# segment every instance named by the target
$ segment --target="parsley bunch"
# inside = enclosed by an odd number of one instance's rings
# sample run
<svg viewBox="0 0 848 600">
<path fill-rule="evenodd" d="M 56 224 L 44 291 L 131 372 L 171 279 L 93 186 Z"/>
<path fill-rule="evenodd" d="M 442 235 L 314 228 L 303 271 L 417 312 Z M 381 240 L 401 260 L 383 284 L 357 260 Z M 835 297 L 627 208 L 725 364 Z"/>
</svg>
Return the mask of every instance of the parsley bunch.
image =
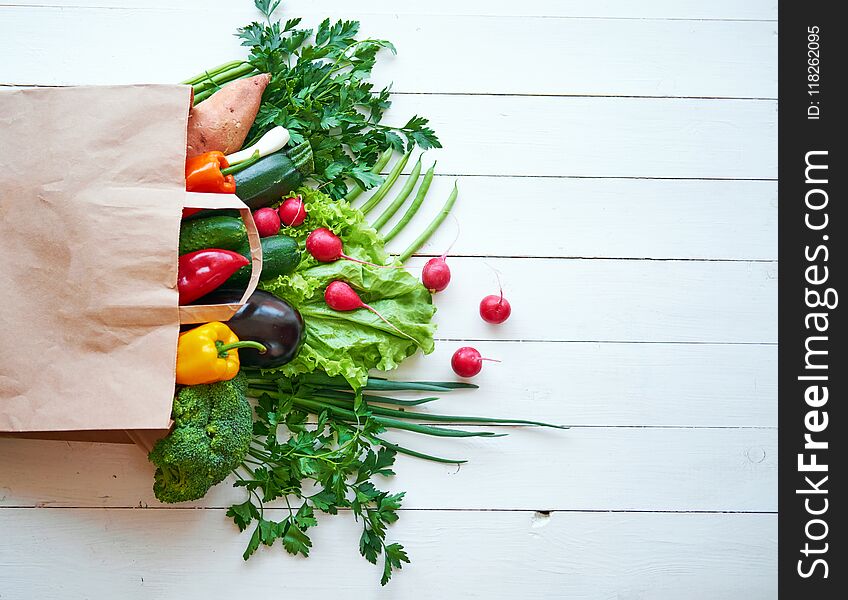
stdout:
<svg viewBox="0 0 848 600">
<path fill-rule="evenodd" d="M 245 561 L 262 545 L 272 546 L 278 539 L 289 554 L 308 556 L 312 544 L 308 531 L 318 524 L 316 513 L 336 514 L 341 510 L 349 510 L 363 527 L 358 544 L 361 555 L 374 565 L 383 556 L 382 585 L 388 583 L 394 570 L 410 561 L 402 545 L 386 541 L 387 527 L 396 521 L 404 493 L 391 494 L 378 488 L 379 479 L 394 475 L 392 467 L 398 453 L 437 462 L 458 464 L 466 461 L 429 455 L 386 441 L 381 435 L 390 428 L 439 437 L 493 437 L 504 435 L 480 430 L 472 431 L 415 423 L 419 421 L 500 425 L 508 424 L 562 427 L 534 421 L 420 413 L 408 409 L 438 398 L 400 399 L 383 395 L 395 391 L 421 391 L 445 393 L 457 389 L 478 387 L 472 384 L 452 382 L 401 382 L 371 377 L 361 389 L 354 391 L 343 377 L 331 377 L 318 372 L 291 378 L 246 369 L 250 395 L 257 398 L 253 440 L 244 464 L 237 470 L 235 486 L 245 488 L 249 494 L 245 502 L 231 506 L 227 513 L 242 532 L 253 525 L 253 531 L 244 554 Z M 266 517 L 265 504 L 275 500 L 283 500 L 289 515 L 279 522 Z M 309 421 L 309 414 L 318 416 L 314 423 Z M 299 506 L 292 506 L 292 500 L 298 500 Z"/>
<path fill-rule="evenodd" d="M 367 38 L 358 40 L 359 22 L 342 20 L 332 23 L 326 18 L 316 30 L 299 28 L 301 18 L 290 19 L 283 23 L 271 17 L 281 0 L 253 0 L 265 18 L 265 22 L 253 22 L 239 29 L 237 35 L 250 51 L 247 63 L 229 63 L 192 80 L 198 102 L 227 81 L 261 72 L 272 74 L 258 114 L 245 145 L 249 145 L 274 125 L 284 126 L 291 134 L 291 146 L 309 140 L 316 160 L 314 178 L 326 192 L 336 200 L 347 194 L 348 180 L 365 189 L 378 185 L 382 179 L 370 169 L 382 152 L 389 147 L 405 152 L 416 145 L 422 149 L 442 147 L 426 118 L 415 115 L 399 128 L 381 123 L 385 110 L 391 106 L 389 87 L 377 91 L 368 81 L 379 50 L 396 51 L 389 41 Z"/>
<path fill-rule="evenodd" d="M 386 448 L 374 449 L 370 440 L 384 429 L 363 414 L 359 423 L 351 424 L 332 419 L 329 412 L 322 411 L 315 425 L 307 425 L 308 412 L 294 407 L 292 395 L 280 401 L 280 397 L 262 393 L 256 406 L 257 419 L 254 425 L 255 441 L 242 468 L 245 474 L 237 473 L 236 486 L 246 488 L 250 495 L 244 503 L 231 506 L 227 513 L 242 531 L 257 521 L 244 555 L 246 561 L 262 544 L 270 546 L 279 538 L 288 554 L 308 556 L 312 544 L 307 531 L 318 524 L 314 511 L 335 514 L 341 509 L 350 509 L 363 527 L 359 543 L 360 553 L 374 565 L 380 555 L 384 557 L 381 584 L 386 585 L 394 570 L 409 560 L 402 546 L 396 543 L 385 543 L 387 525 L 396 522 L 404 493 L 392 494 L 377 489 L 372 480 L 377 476 L 391 476 L 396 451 Z M 283 498 L 289 515 L 280 522 L 265 518 L 264 503 Z M 287 439 L 278 440 L 279 425 L 285 425 Z M 302 502 L 296 510 L 290 504 L 291 496 Z"/>
</svg>

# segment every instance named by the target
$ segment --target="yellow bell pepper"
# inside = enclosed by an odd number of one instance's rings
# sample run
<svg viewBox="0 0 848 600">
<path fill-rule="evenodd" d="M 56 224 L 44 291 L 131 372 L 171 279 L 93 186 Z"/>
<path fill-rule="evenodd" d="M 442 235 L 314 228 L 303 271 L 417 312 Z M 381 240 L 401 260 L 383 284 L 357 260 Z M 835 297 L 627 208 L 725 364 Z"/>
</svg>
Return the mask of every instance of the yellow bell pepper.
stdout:
<svg viewBox="0 0 848 600">
<path fill-rule="evenodd" d="M 184 385 L 206 384 L 233 379 L 238 373 L 240 366 L 237 348 L 253 348 L 265 353 L 265 346 L 253 341 L 240 341 L 230 328 L 220 322 L 211 322 L 180 334 L 178 339 L 176 373 L 176 383 Z"/>
</svg>

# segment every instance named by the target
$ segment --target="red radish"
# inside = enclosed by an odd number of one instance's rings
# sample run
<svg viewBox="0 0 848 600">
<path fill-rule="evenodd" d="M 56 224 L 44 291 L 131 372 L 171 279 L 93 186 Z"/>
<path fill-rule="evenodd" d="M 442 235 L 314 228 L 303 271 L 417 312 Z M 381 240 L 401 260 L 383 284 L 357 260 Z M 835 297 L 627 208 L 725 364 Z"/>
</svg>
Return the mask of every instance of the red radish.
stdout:
<svg viewBox="0 0 848 600">
<path fill-rule="evenodd" d="M 336 280 L 327 285 L 324 296 L 326 303 L 331 309 L 342 312 L 347 312 L 362 308 L 369 310 L 376 315 L 401 335 L 417 343 L 415 339 L 410 336 L 399 329 L 391 323 L 376 310 L 367 304 L 364 303 L 352 287 L 344 281 Z"/>
<path fill-rule="evenodd" d="M 390 265 L 378 265 L 353 258 L 344 254 L 342 250 L 343 248 L 341 239 L 328 229 L 324 228 L 319 228 L 312 231 L 308 236 L 306 240 L 306 248 L 310 255 L 320 262 L 333 262 L 339 259 L 346 259 L 361 264 L 383 268 L 403 268 Z"/>
<path fill-rule="evenodd" d="M 451 278 L 451 272 L 446 260 L 447 255 L 455 244 L 459 236 L 459 227 L 458 222 L 454 216 L 457 226 L 457 232 L 453 241 L 446 251 L 439 257 L 433 258 L 428 261 L 423 268 L 421 280 L 424 286 L 432 293 L 443 291 L 449 285 Z"/>
<path fill-rule="evenodd" d="M 430 259 L 425 265 L 422 272 L 422 284 L 432 293 L 443 291 L 447 287 L 451 279 L 451 274 L 450 269 L 443 256 Z"/>
<path fill-rule="evenodd" d="M 328 229 L 324 228 L 319 228 L 312 231 L 308 236 L 306 240 L 306 249 L 314 258 L 320 262 L 332 262 L 343 257 L 343 247 L 341 239 Z"/>
<path fill-rule="evenodd" d="M 292 227 L 298 227 L 303 223 L 307 215 L 302 198 L 298 196 L 296 197 L 287 199 L 279 206 L 278 210 L 279 218 L 284 225 Z"/>
<path fill-rule="evenodd" d="M 503 297 L 503 290 L 499 276 L 496 272 L 499 288 L 499 295 L 489 295 L 483 298 L 480 303 L 479 310 L 481 318 L 485 321 L 492 324 L 500 324 L 506 321 L 511 315 L 511 308 L 510 303 Z"/>
<path fill-rule="evenodd" d="M 281 226 L 280 219 L 277 213 L 274 209 L 265 207 L 257 210 L 252 214 L 260 237 L 268 237 L 276 235 L 280 232 Z"/>
<path fill-rule="evenodd" d="M 452 368 L 456 374 L 462 377 L 472 377 L 476 375 L 481 371 L 483 361 L 501 362 L 495 359 L 485 358 L 473 347 L 460 347 L 453 355 L 451 361 Z"/>
<path fill-rule="evenodd" d="M 480 303 L 480 314 L 483 320 L 492 324 L 500 324 L 506 321 L 509 317 L 511 313 L 511 307 L 509 303 L 503 296 L 501 291 L 501 296 L 489 295 L 483 298 Z"/>
</svg>

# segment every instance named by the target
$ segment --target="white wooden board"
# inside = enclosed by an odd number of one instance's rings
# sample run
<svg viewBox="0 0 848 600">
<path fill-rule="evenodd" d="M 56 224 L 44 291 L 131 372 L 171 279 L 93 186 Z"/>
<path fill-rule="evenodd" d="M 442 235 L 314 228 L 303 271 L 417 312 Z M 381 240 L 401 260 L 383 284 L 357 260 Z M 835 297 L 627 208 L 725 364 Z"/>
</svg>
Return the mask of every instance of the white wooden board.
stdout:
<svg viewBox="0 0 848 600">
<path fill-rule="evenodd" d="M 387 121 L 401 126 L 414 114 L 427 115 L 445 147 L 432 154 L 438 157 L 440 173 L 444 175 L 546 177 L 594 177 L 672 179 L 775 179 L 777 174 L 776 151 L 776 101 L 631 98 L 599 98 L 438 95 L 411 94 L 396 96 Z M 704 161 L 704 148 L 710 148 L 710 161 Z"/>
<path fill-rule="evenodd" d="M 459 236 L 450 252 L 455 255 L 514 257 L 671 258 L 724 260 L 775 260 L 777 256 L 777 183 L 772 181 L 732 181 L 496 177 L 455 177 L 437 175 L 419 212 L 389 246 L 398 252 L 406 248 L 436 215 L 457 181 L 460 192 L 453 213 L 459 223 Z M 440 255 L 448 250 L 457 235 L 457 226 L 449 219 L 420 250 L 421 254 Z M 373 221 L 395 197 L 391 193 L 368 217 Z M 390 231 L 403 212 L 402 208 L 382 231 Z M 398 191 L 405 181 L 402 177 L 395 185 Z"/>
<path fill-rule="evenodd" d="M 408 492 L 404 507 L 428 509 L 464 509 L 776 511 L 776 429 L 707 429 L 623 427 L 591 427 L 562 430 L 511 427 L 499 430 L 510 435 L 492 439 L 472 438 L 447 440 L 398 431 L 385 434 L 388 440 L 427 453 L 469 461 L 460 467 L 398 456 L 396 477 L 384 480 L 386 489 Z M 0 440 L 4 458 L 0 471 L 3 484 L 0 504 L 11 506 L 116 506 L 159 505 L 152 493 L 152 469 L 143 453 L 133 446 L 15 440 Z M 244 492 L 221 484 L 196 505 L 222 507 L 243 500 Z M 31 479 L 26 473 L 39 473 L 44 479 Z"/>
<path fill-rule="evenodd" d="M 623 177 L 677 179 L 774 179 L 776 175 L 777 104 L 773 101 L 664 99 L 485 96 L 403 95 L 394 100 L 391 115 L 399 124 L 407 115 L 420 114 L 429 116 L 445 147 L 438 152 L 439 172 L 445 174 L 538 177 Z M 705 148 L 709 148 L 709 159 L 705 161 Z"/>
<path fill-rule="evenodd" d="M 240 557 L 245 542 L 222 512 L 241 493 L 225 484 L 189 507 L 164 507 L 151 496 L 151 466 L 134 447 L 1 439 L 0 444 L 0 598 L 205 598 L 247 593 L 417 599 L 436 598 L 772 599 L 776 594 L 776 182 L 776 1 L 554 0 L 401 3 L 286 0 L 284 16 L 303 15 L 308 25 L 325 16 L 361 18 L 364 32 L 395 41 L 400 55 L 381 61 L 375 81 L 395 81 L 394 123 L 416 113 L 430 117 L 446 148 L 426 155 L 440 163 L 427 205 L 391 247 L 399 251 L 423 228 L 458 178 L 461 192 L 455 211 L 462 229 L 449 262 L 455 276 L 448 290 L 436 296 L 439 329 L 436 353 L 408 361 L 396 375 L 407 379 L 450 379 L 449 355 L 463 344 L 504 362 L 485 366 L 478 391 L 455 393 L 424 409 L 459 414 L 523 416 L 576 425 L 567 432 L 505 427 L 510 436 L 487 440 L 442 440 L 393 433 L 393 438 L 418 449 L 472 460 L 458 469 L 400 457 L 390 489 L 409 491 L 404 510 L 390 537 L 405 544 L 415 562 L 381 590 L 377 571 L 355 552 L 357 528 L 348 514 L 321 520 L 310 560 L 290 559 L 278 548 L 243 563 Z M 243 53 L 231 32 L 257 16 L 250 3 L 149 0 L 21 0 L 0 5 L 0 86 L 174 82 Z M 487 264 L 500 270 L 514 313 L 505 326 L 493 327 L 480 322 L 475 303 L 498 285 Z M 438 256 L 450 245 L 456 229 L 449 222 L 419 253 Z"/>
<path fill-rule="evenodd" d="M 676 261 L 650 261 L 464 258 L 448 260 L 453 275 L 450 286 L 435 297 L 437 333 L 439 339 L 585 341 L 774 343 L 777 339 L 777 267 L 775 263 Z M 504 286 L 504 291 L 512 306 L 512 315 L 503 325 L 486 324 L 479 316 L 479 301 L 486 295 L 499 293 L 493 269 L 499 270 Z M 409 261 L 410 270 L 423 265 L 425 258 Z"/>
<path fill-rule="evenodd" d="M 529 512 L 404 511 L 392 531 L 392 538 L 404 543 L 413 561 L 385 588 L 378 587 L 379 571 L 357 555 L 359 528 L 347 514 L 324 519 L 314 533 L 310 559 L 288 557 L 280 548 L 262 550 L 246 564 L 240 557 L 248 537 L 240 536 L 220 510 L 172 510 L 0 509 L 0 528 L 5 534 L 0 550 L 4 600 L 110 598 L 147 600 L 151 598 L 217 598 L 250 596 L 331 597 L 339 594 L 359 599 L 525 598 L 529 600 L 572 599 L 669 599 L 708 600 L 732 598 L 772 600 L 776 594 L 777 515 L 601 513 L 553 513 L 549 518 Z"/>
<path fill-rule="evenodd" d="M 776 22 L 585 19 L 542 19 L 531 17 L 487 17 L 416 14 L 364 15 L 359 4 L 333 13 L 336 18 L 360 18 L 364 34 L 395 41 L 400 55 L 395 59 L 387 57 L 373 79 L 379 87 L 393 82 L 397 92 L 588 95 L 776 97 Z M 179 82 L 205 69 L 247 55 L 232 33 L 256 18 L 251 2 L 240 0 L 224 13 L 201 10 L 147 10 L 133 14 L 133 28 L 125 27 L 128 11 L 69 8 L 61 11 L 20 7 L 0 8 L 0 18 L 8 22 L 11 33 L 0 38 L 0 52 L 23 58 L 0 66 L 0 80 L 24 84 Z M 313 9 L 303 22 L 313 28 L 325 15 Z M 626 53 L 609 41 L 627 36 L 629 47 Z M 33 45 L 26 42 L 47 32 L 43 44 Z M 755 79 L 747 76 L 754 69 L 761 73 Z M 153 34 L 159 39 L 155 45 L 147 42 Z M 64 52 L 67 47 L 80 48 L 76 53 Z"/>
<path fill-rule="evenodd" d="M 716 0 L 707 4 L 696 0 L 646 0 L 637 4 L 627 0 L 603 0 L 589 3 L 579 0 L 529 0 L 520 3 L 483 0 L 465 0 L 461 3 L 449 0 L 432 0 L 426 4 L 408 3 L 388 3 L 382 0 L 359 0 L 357 15 L 379 14 L 384 15 L 428 14 L 449 16 L 464 15 L 481 17 L 500 16 L 535 16 L 549 18 L 687 19 L 700 20 L 777 20 L 777 0 Z M 164 8 L 192 12 L 250 14 L 252 18 L 257 18 L 250 8 L 250 0 L 226 1 L 184 0 L 178 4 L 168 0 L 17 0 L 11 2 L 4 0 L 0 6 L 73 7 L 99 7 L 144 10 Z M 350 3 L 346 0 L 285 0 L 283 17 L 309 14 L 338 15 L 350 11 Z"/>
</svg>

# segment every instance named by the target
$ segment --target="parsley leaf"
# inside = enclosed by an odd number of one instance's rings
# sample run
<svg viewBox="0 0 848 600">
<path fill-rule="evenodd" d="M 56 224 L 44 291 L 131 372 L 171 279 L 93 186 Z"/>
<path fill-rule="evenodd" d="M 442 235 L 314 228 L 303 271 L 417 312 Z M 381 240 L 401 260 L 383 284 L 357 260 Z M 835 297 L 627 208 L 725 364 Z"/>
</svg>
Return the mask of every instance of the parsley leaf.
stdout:
<svg viewBox="0 0 848 600">
<path fill-rule="evenodd" d="M 310 538 L 298 527 L 290 522 L 283 539 L 283 544 L 286 551 L 290 554 L 295 555 L 300 554 L 307 558 L 312 544 Z"/>
<path fill-rule="evenodd" d="M 389 147 L 404 152 L 415 146 L 425 149 L 442 147 L 426 118 L 416 115 L 400 128 L 382 123 L 384 113 L 391 105 L 389 88 L 376 91 L 368 80 L 381 50 L 396 51 L 390 41 L 370 38 L 358 39 L 360 25 L 358 21 L 324 19 L 316 30 L 299 28 L 300 18 L 290 19 L 283 24 L 272 17 L 281 0 L 255 0 L 255 5 L 266 19 L 266 23 L 254 22 L 236 31 L 242 45 L 250 48 L 248 63 L 259 71 L 271 74 L 271 81 L 266 89 L 258 114 L 245 144 L 250 145 L 275 125 L 286 127 L 290 132 L 292 146 L 308 140 L 312 146 L 315 160 L 314 180 L 334 199 L 344 197 L 350 183 L 367 189 L 380 184 L 383 180 L 369 171 L 382 152 Z"/>
<path fill-rule="evenodd" d="M 391 578 L 393 569 L 402 569 L 402 563 L 409 563 L 410 561 L 404 549 L 400 544 L 393 543 L 384 547 L 384 551 L 385 559 L 383 573 L 381 580 L 381 585 L 386 585 Z"/>
</svg>

